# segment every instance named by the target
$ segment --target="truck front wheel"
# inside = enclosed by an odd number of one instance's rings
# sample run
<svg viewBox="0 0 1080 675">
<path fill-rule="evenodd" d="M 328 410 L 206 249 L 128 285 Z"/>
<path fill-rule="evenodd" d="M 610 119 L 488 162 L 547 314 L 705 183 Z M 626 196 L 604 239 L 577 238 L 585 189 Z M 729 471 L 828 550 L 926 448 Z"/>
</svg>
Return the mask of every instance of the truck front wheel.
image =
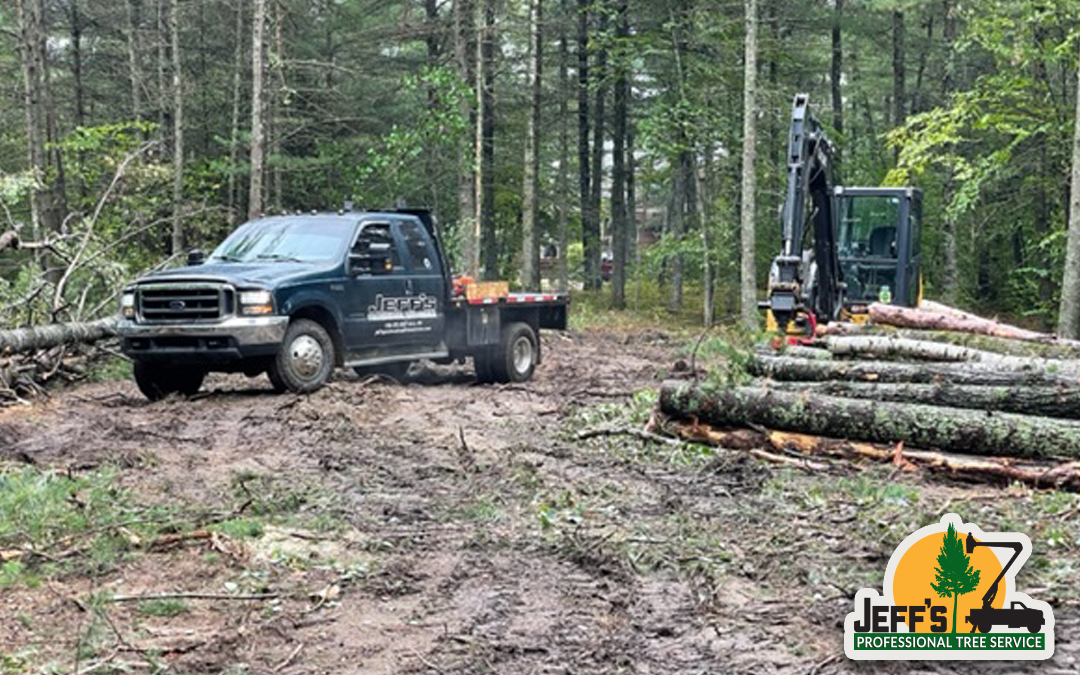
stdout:
<svg viewBox="0 0 1080 675">
<path fill-rule="evenodd" d="M 134 366 L 134 378 L 141 393 L 148 399 L 152 401 L 158 401 L 173 393 L 179 393 L 189 397 L 199 391 L 205 377 L 205 372 L 200 370 L 187 368 L 181 369 L 136 362 Z"/>
<path fill-rule="evenodd" d="M 268 369 L 268 376 L 277 391 L 287 390 L 297 393 L 308 393 L 319 389 L 328 381 L 334 367 L 335 359 L 333 342 L 326 330 L 317 322 L 307 319 L 298 319 L 290 323 L 286 331 L 282 347 Z"/>
<path fill-rule="evenodd" d="M 506 383 L 513 382 L 518 383 L 528 381 L 532 376 L 539 359 L 539 343 L 536 333 L 527 323 L 518 322 L 509 324 L 504 328 L 501 342 L 494 351 L 490 365 L 495 381 Z"/>
</svg>

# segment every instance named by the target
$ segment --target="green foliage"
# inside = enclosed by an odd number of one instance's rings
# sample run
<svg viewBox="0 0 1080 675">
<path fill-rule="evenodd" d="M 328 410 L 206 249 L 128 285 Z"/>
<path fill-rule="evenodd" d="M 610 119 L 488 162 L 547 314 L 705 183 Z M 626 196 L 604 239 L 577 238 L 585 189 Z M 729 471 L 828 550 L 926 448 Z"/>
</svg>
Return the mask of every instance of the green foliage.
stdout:
<svg viewBox="0 0 1080 675">
<path fill-rule="evenodd" d="M 260 522 L 254 520 L 244 519 L 232 519 L 217 524 L 214 529 L 230 537 L 237 539 L 257 539 L 263 536 L 265 529 L 264 525 Z"/>
<path fill-rule="evenodd" d="M 931 583 L 932 590 L 943 598 L 950 597 L 954 598 L 954 613 L 952 621 L 952 634 L 957 632 L 958 618 L 955 614 L 955 602 L 958 597 L 974 590 L 980 582 L 981 571 L 973 569 L 970 564 L 970 558 L 965 551 L 964 541 L 957 535 L 954 525 L 950 523 L 937 559 L 937 566 L 934 571 L 936 581 Z"/>
<path fill-rule="evenodd" d="M 77 477 L 31 468 L 0 470 L 0 550 L 17 550 L 23 552 L 23 557 L 0 565 L 0 586 L 22 583 L 32 584 L 42 577 L 49 578 L 64 568 L 52 559 L 55 554 L 73 550 L 79 553 L 61 564 L 99 570 L 109 570 L 118 563 L 130 544 L 119 532 L 121 524 L 138 537 L 152 536 L 154 525 L 146 523 L 156 511 L 143 511 L 139 522 L 132 522 L 132 499 L 127 491 L 118 486 L 113 471 L 98 471 Z"/>
</svg>

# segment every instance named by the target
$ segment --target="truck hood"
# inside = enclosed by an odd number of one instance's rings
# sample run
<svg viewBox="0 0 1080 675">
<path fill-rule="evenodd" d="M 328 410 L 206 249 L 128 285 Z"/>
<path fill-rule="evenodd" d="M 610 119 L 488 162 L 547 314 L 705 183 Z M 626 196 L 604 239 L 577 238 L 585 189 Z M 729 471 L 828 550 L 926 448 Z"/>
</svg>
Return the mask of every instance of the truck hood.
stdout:
<svg viewBox="0 0 1080 675">
<path fill-rule="evenodd" d="M 228 283 L 238 286 L 257 286 L 267 288 L 272 288 L 288 282 L 302 279 L 310 275 L 333 269 L 336 265 L 324 263 L 302 262 L 271 261 L 254 263 L 233 263 L 223 262 L 181 267 L 152 273 L 137 279 L 137 284 L 174 281 L 211 281 Z"/>
</svg>

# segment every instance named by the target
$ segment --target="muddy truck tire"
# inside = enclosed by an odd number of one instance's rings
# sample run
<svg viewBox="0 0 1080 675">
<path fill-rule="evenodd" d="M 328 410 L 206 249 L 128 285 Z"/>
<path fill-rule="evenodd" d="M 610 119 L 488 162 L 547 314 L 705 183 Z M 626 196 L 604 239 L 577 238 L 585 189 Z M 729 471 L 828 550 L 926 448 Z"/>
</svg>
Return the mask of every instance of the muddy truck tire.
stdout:
<svg viewBox="0 0 1080 675">
<path fill-rule="evenodd" d="M 504 328 L 501 343 L 494 350 L 491 366 L 496 381 L 503 383 L 518 383 L 528 381 L 532 377 L 539 359 L 539 342 L 535 332 L 527 323 L 517 322 L 508 325 Z"/>
<path fill-rule="evenodd" d="M 333 341 L 324 327 L 317 322 L 307 319 L 297 319 L 289 324 L 280 350 L 268 369 L 268 376 L 276 391 L 281 392 L 308 393 L 318 390 L 328 381 L 335 365 L 335 357 Z"/>
<path fill-rule="evenodd" d="M 201 387 L 206 373 L 198 369 L 166 367 L 154 364 L 141 363 L 135 362 L 134 367 L 134 378 L 141 393 L 151 401 L 158 401 L 171 394 L 178 393 L 188 396 L 194 395 Z"/>
</svg>

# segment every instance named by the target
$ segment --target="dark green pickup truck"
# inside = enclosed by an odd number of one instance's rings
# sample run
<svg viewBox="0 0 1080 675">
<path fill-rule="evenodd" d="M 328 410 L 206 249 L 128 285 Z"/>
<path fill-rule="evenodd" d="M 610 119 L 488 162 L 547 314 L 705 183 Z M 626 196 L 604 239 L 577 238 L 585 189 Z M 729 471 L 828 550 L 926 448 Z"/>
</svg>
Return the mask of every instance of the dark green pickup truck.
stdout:
<svg viewBox="0 0 1080 675">
<path fill-rule="evenodd" d="M 529 380 L 541 358 L 539 330 L 566 328 L 569 299 L 565 294 L 519 293 L 469 299 L 453 284 L 434 218 L 425 210 L 272 216 L 239 226 L 206 260 L 193 253 L 187 266 L 147 275 L 123 290 L 121 333 L 124 353 L 134 361 L 136 383 L 147 398 L 158 399 L 172 393 L 194 394 L 208 372 L 241 372 L 253 377 L 266 372 L 276 391 L 312 392 L 326 383 L 335 367 L 351 367 L 360 372 L 403 373 L 411 362 L 425 358 L 442 364 L 473 358 L 479 379 L 490 382 L 515 382 Z"/>
</svg>

